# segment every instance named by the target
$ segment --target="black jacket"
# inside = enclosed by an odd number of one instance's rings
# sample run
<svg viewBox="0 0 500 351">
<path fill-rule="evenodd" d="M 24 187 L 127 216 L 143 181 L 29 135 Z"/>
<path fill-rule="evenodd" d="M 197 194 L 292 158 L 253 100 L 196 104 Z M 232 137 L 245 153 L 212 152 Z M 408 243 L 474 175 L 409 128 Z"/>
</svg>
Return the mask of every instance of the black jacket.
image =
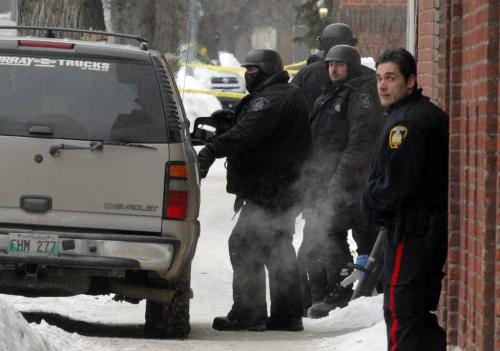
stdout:
<svg viewBox="0 0 500 351">
<path fill-rule="evenodd" d="M 304 94 L 308 103 L 309 107 L 311 110 L 316 100 L 321 94 L 324 88 L 328 86 L 331 81 L 324 60 L 319 60 L 321 61 L 314 62 L 306 66 L 302 67 L 292 80 L 292 83 L 300 87 Z M 365 66 L 362 66 L 362 74 L 375 80 L 375 71 Z"/>
<path fill-rule="evenodd" d="M 298 194 L 291 188 L 297 180 L 303 163 L 310 153 L 310 144 L 311 140 L 307 104 L 302 94 L 298 88 L 288 83 L 289 77 L 286 71 L 274 75 L 259 85 L 256 90 L 242 99 L 235 109 L 236 120 L 235 125 L 228 131 L 215 139 L 211 142 L 217 158 L 227 156 L 227 191 L 245 199 L 273 208 L 286 208 L 294 205 Z"/>
<path fill-rule="evenodd" d="M 385 223 L 387 219 L 393 218 L 403 209 L 411 207 L 440 208 L 446 207 L 448 184 L 448 115 L 433 104 L 418 90 L 408 96 L 403 98 L 388 108 L 386 112 L 387 119 L 378 144 L 376 154 L 370 174 L 368 188 L 363 192 L 361 204 L 363 211 L 372 223 Z"/>
<path fill-rule="evenodd" d="M 382 118 L 382 110 L 377 93 L 375 81 L 366 76 L 360 76 L 341 84 L 330 83 L 328 89 L 317 99 L 311 114 L 311 130 L 313 141 L 313 157 L 308 165 L 315 181 L 309 188 L 317 190 L 311 192 L 314 200 L 325 196 L 335 212 L 339 212 L 350 206 L 358 203 L 361 194 L 367 183 L 370 166 L 373 156 L 376 143 L 383 123 Z"/>
</svg>

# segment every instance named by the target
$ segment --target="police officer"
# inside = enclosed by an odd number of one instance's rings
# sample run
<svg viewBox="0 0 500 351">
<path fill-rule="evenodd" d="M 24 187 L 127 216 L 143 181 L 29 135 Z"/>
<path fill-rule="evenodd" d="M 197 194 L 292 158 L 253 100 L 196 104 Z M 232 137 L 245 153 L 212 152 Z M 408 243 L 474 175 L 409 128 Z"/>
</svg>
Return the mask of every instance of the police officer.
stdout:
<svg viewBox="0 0 500 351">
<path fill-rule="evenodd" d="M 330 79 L 327 72 L 325 71 L 323 59 L 325 54 L 335 45 L 343 44 L 353 46 L 357 45 L 357 39 L 353 34 L 351 29 L 348 25 L 341 23 L 334 23 L 325 27 L 319 39 L 319 50 L 317 54 L 319 60 L 315 58 L 310 58 L 308 65 L 300 69 L 296 76 L 291 81 L 300 87 L 304 93 L 308 102 L 309 108 L 312 109 L 315 101 L 322 92 L 322 88 L 325 84 L 329 84 Z M 372 69 L 362 66 L 363 73 L 374 78 L 375 75 Z"/>
<path fill-rule="evenodd" d="M 359 210 L 359 199 L 368 179 L 369 167 L 382 121 L 382 108 L 378 100 L 375 82 L 369 77 L 362 74 L 360 55 L 354 47 L 346 45 L 336 45 L 328 51 L 322 68 L 329 73 L 330 81 L 323 93 L 316 101 L 311 116 L 311 129 L 313 141 L 313 155 L 306 165 L 305 178 L 314 180 L 305 186 L 309 198 L 306 202 L 304 235 L 299 255 L 305 264 L 309 280 L 313 304 L 307 312 L 308 317 L 317 318 L 327 316 L 331 309 L 345 306 L 350 299 L 353 291 L 351 284 L 346 287 L 341 286 L 341 281 L 350 273 L 347 268 L 352 259 L 347 239 L 347 231 L 351 228 L 358 247 L 358 255 L 367 257 L 376 238 L 376 229 L 372 226 L 368 226 Z"/>
<path fill-rule="evenodd" d="M 436 315 L 430 312 L 437 310 L 443 274 L 442 270 L 447 252 L 448 126 L 448 116 L 417 89 L 416 62 L 412 55 L 403 48 L 386 51 L 377 59 L 376 70 L 378 93 L 382 104 L 386 109 L 386 121 L 377 148 L 369 179 L 369 185 L 362 195 L 361 208 L 371 222 L 384 224 L 388 230 L 384 256 L 384 311 L 387 328 L 388 351 L 433 350 L 445 351 L 446 347 L 445 331 L 438 325 Z"/>
<path fill-rule="evenodd" d="M 331 80 L 328 73 L 324 65 L 324 56 L 333 46 L 341 44 L 353 46 L 357 45 L 357 39 L 353 34 L 351 28 L 347 25 L 343 23 L 335 23 L 326 26 L 323 30 L 321 36 L 318 37 L 319 45 L 317 54 L 308 58 L 307 66 L 301 68 L 292 80 L 292 83 L 300 87 L 307 100 L 309 109 L 312 110 L 316 100 L 321 94 L 323 89 L 328 88 Z M 304 314 L 307 315 L 307 309 L 311 306 L 312 302 L 308 275 L 304 268 L 307 264 L 303 255 L 299 251 L 299 266 L 301 278 L 301 284 L 304 307 Z M 375 85 L 375 72 L 367 67 L 362 66 L 362 73 L 372 78 Z"/>
<path fill-rule="evenodd" d="M 298 88 L 288 83 L 289 77 L 277 52 L 263 49 L 254 49 L 249 52 L 244 61 L 246 87 L 250 94 L 244 97 L 236 107 L 234 115 L 234 125 L 226 132 L 216 137 L 199 152 L 198 157 L 202 176 L 206 175 L 210 166 L 216 158 L 227 157 L 227 191 L 236 195 L 235 208 L 237 212 L 242 205 L 240 216 L 229 238 L 229 250 L 233 273 L 233 307 L 226 317 L 215 317 L 212 328 L 219 330 L 284 330 L 297 331 L 303 329 L 301 317 L 302 313 L 299 276 L 295 252 L 292 245 L 298 196 L 294 188 L 304 161 L 309 154 L 311 138 L 306 101 Z M 271 301 L 271 315 L 267 321 L 265 266 L 268 270 Z"/>
</svg>

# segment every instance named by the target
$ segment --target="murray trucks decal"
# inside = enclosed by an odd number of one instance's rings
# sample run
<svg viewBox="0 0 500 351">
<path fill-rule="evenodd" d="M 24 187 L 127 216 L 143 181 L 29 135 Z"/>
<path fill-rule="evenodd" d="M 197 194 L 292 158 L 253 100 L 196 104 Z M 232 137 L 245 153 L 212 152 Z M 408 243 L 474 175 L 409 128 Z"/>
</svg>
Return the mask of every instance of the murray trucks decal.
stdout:
<svg viewBox="0 0 500 351">
<path fill-rule="evenodd" d="M 0 65 L 16 66 L 37 67 L 53 68 L 60 67 L 76 68 L 82 70 L 95 71 L 108 72 L 110 68 L 110 63 L 106 62 L 102 62 L 70 59 L 60 59 L 40 58 L 16 56 L 0 56 Z"/>
</svg>

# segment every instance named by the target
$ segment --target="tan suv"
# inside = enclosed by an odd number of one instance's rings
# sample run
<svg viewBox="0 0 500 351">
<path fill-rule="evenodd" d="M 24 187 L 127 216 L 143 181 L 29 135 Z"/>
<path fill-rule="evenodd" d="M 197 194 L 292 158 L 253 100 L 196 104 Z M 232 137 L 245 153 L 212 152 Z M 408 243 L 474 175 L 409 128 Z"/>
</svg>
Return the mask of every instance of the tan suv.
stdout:
<svg viewBox="0 0 500 351">
<path fill-rule="evenodd" d="M 137 46 L 37 37 L 0 38 L 0 207 L 0 293 L 30 296 L 67 296 L 79 294 L 115 294 L 115 298 L 132 302 L 147 299 L 145 331 L 156 336 L 185 337 L 189 332 L 190 267 L 199 234 L 199 175 L 195 153 L 190 141 L 187 121 L 173 76 L 168 64 L 159 53 L 148 49 L 145 39 L 112 33 L 90 32 L 94 34 L 125 36 L 140 41 Z M 37 28 L 37 33 L 80 32 L 76 30 Z"/>
</svg>

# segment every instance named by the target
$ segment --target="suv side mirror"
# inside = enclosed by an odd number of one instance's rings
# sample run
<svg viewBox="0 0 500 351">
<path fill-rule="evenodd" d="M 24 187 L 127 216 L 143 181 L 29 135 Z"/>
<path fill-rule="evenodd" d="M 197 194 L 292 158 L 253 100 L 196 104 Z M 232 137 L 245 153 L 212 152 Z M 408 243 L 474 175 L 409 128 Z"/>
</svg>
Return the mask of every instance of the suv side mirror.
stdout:
<svg viewBox="0 0 500 351">
<path fill-rule="evenodd" d="M 214 118 L 210 117 L 199 117 L 195 119 L 193 131 L 191 134 L 191 139 L 192 145 L 203 145 L 207 143 L 210 139 L 216 136 L 216 130 L 217 126 Z"/>
</svg>

